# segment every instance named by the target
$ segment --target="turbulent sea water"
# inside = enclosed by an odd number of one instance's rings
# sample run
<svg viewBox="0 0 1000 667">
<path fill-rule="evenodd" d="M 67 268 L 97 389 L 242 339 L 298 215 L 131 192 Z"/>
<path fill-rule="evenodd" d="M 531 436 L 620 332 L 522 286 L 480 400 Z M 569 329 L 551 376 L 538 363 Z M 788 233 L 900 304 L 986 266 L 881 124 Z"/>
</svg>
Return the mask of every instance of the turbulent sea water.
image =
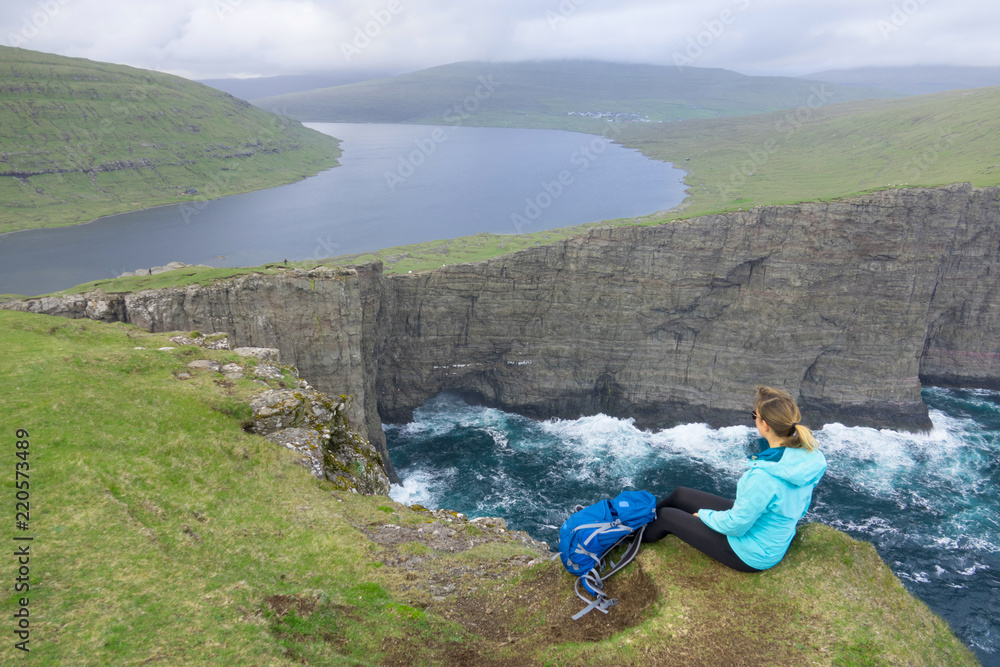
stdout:
<svg viewBox="0 0 1000 667">
<path fill-rule="evenodd" d="M 1000 664 L 1000 391 L 927 388 L 923 393 L 935 428 L 930 433 L 916 434 L 830 424 L 815 432 L 830 465 L 805 520 L 825 523 L 871 543 L 907 588 L 949 622 L 957 635 L 971 647 L 985 666 Z M 503 516 L 509 524 L 553 545 L 558 541 L 558 528 L 575 504 L 589 504 L 627 488 L 646 489 L 660 498 L 682 484 L 733 498 L 737 481 L 758 436 L 751 424 L 712 429 L 703 424 L 688 424 L 656 432 L 638 430 L 631 421 L 601 415 L 571 420 L 536 421 L 494 409 L 472 406 L 455 397 L 442 394 L 416 411 L 412 424 L 385 427 L 390 454 L 404 484 L 393 487 L 391 496 L 400 502 L 452 509 L 474 516 Z"/>
</svg>

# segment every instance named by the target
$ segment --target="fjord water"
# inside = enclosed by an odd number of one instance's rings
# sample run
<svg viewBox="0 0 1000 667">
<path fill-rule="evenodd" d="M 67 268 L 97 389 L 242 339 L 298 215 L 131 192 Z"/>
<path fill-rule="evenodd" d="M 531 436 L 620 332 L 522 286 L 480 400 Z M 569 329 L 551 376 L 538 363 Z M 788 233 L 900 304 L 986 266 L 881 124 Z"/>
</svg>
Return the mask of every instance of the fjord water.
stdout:
<svg viewBox="0 0 1000 667">
<path fill-rule="evenodd" d="M 935 428 L 930 433 L 917 434 L 829 424 L 815 433 L 830 465 L 805 520 L 825 523 L 872 544 L 906 587 L 946 620 L 986 665 L 1000 664 L 1000 453 L 1000 391 L 927 388 L 923 392 Z M 637 430 L 630 421 L 600 415 L 571 420 L 535 421 L 499 410 L 469 405 L 457 398 L 443 394 L 416 411 L 412 424 L 385 427 L 390 454 L 403 483 L 390 493 L 397 501 L 460 511 L 472 516 L 504 516 L 512 529 L 520 529 L 554 546 L 558 539 L 558 527 L 577 503 L 586 505 L 627 488 L 645 489 L 662 498 L 677 486 L 692 486 L 732 498 L 748 452 L 754 449 L 758 433 L 749 424 L 713 429 L 701 424 L 688 424 L 657 432 Z"/>
<path fill-rule="evenodd" d="M 75 227 L 16 232 L 0 236 L 0 293 L 39 294 L 174 261 L 222 267 L 252 266 L 274 261 L 316 259 L 483 232 L 510 234 L 652 213 L 676 207 L 684 198 L 683 171 L 611 142 L 616 132 L 611 125 L 606 137 L 562 131 L 394 125 L 310 123 L 310 127 L 342 139 L 341 166 L 286 186 L 211 200 L 212 184 L 191 183 L 199 192 L 190 203 L 163 206 L 107 217 Z"/>
</svg>

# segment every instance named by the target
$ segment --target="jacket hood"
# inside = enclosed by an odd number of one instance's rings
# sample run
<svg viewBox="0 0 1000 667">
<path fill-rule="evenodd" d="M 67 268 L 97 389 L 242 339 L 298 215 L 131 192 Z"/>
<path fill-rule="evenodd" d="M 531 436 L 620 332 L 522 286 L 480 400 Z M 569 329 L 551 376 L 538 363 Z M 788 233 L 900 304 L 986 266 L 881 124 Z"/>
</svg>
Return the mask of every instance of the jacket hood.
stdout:
<svg viewBox="0 0 1000 667">
<path fill-rule="evenodd" d="M 827 467 L 827 462 L 822 452 L 818 450 L 809 451 L 804 449 L 786 447 L 777 449 L 783 450 L 778 460 L 766 460 L 773 457 L 763 456 L 751 461 L 751 467 L 759 467 L 769 474 L 790 484 L 797 487 L 816 484 L 822 477 Z"/>
</svg>

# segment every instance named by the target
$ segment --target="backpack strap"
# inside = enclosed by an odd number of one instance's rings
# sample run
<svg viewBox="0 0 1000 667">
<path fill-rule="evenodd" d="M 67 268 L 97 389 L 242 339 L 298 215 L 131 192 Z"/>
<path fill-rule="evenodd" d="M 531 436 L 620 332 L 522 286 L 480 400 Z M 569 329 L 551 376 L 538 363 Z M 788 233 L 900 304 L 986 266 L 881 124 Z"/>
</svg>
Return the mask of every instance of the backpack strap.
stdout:
<svg viewBox="0 0 1000 667">
<path fill-rule="evenodd" d="M 577 596 L 588 604 L 585 608 L 576 614 L 572 616 L 572 620 L 577 620 L 594 609 L 596 609 L 607 615 L 608 609 L 618 603 L 617 598 L 608 598 L 606 594 L 600 588 L 600 578 L 597 579 L 598 586 L 594 587 L 598 589 L 594 600 L 589 600 L 580 593 L 579 589 L 580 581 L 588 578 L 596 571 L 591 569 L 591 572 L 577 579 L 575 583 L 575 589 Z M 594 584 L 594 580 L 589 580 L 583 585 L 588 588 L 587 583 Z"/>
<path fill-rule="evenodd" d="M 586 524 L 576 527 L 574 531 L 590 528 L 597 528 L 582 542 L 585 547 L 596 537 L 601 534 L 613 532 L 620 532 L 631 533 L 633 529 L 628 526 L 624 525 L 621 521 L 616 519 L 612 522 L 592 524 Z"/>
<path fill-rule="evenodd" d="M 610 522 L 583 524 L 574 528 L 574 532 L 586 529 L 593 529 L 593 531 L 585 540 L 578 544 L 575 550 L 571 553 L 566 554 L 567 558 L 572 559 L 573 554 L 578 554 L 586 556 L 592 560 L 599 563 L 602 557 L 600 554 L 589 551 L 586 548 L 595 537 L 602 534 L 616 532 L 623 532 L 626 534 L 610 548 L 614 548 L 625 537 L 633 531 L 633 529 L 625 525 L 619 520 L 615 520 Z"/>
<path fill-rule="evenodd" d="M 605 580 L 615 574 L 629 564 L 637 555 L 641 547 L 644 530 L 646 526 L 644 524 L 635 532 L 633 540 L 621 558 L 617 563 L 613 563 L 610 570 L 601 578 Z"/>
<path fill-rule="evenodd" d="M 578 597 L 588 604 L 583 610 L 572 616 L 572 620 L 577 620 L 591 611 L 595 609 L 607 614 L 609 608 L 618 604 L 618 598 L 609 598 L 603 590 L 604 582 L 629 564 L 636 556 L 640 550 L 645 526 L 643 525 L 632 534 L 623 536 L 608 552 L 629 537 L 633 537 L 632 541 L 618 562 L 612 564 L 610 570 L 602 577 L 596 567 L 577 579 L 574 585 L 574 589 Z M 579 587 L 581 583 L 586 591 L 595 597 L 590 601 L 580 592 Z"/>
</svg>

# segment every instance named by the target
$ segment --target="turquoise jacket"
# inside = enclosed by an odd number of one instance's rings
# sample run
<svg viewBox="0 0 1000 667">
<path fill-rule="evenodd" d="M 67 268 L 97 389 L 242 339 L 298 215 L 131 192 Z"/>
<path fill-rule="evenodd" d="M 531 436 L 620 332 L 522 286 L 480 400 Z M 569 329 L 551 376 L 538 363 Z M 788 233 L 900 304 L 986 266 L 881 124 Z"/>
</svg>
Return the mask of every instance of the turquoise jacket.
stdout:
<svg viewBox="0 0 1000 667">
<path fill-rule="evenodd" d="M 797 522 L 806 514 L 811 502 L 813 489 L 825 473 L 827 462 L 820 450 L 808 451 L 803 449 L 782 447 L 769 449 L 750 457 L 749 469 L 739 479 L 734 507 L 728 511 L 698 510 L 698 517 L 712 529 L 727 535 L 729 544 L 744 563 L 759 570 L 771 568 L 783 558 L 795 534 Z"/>
</svg>

